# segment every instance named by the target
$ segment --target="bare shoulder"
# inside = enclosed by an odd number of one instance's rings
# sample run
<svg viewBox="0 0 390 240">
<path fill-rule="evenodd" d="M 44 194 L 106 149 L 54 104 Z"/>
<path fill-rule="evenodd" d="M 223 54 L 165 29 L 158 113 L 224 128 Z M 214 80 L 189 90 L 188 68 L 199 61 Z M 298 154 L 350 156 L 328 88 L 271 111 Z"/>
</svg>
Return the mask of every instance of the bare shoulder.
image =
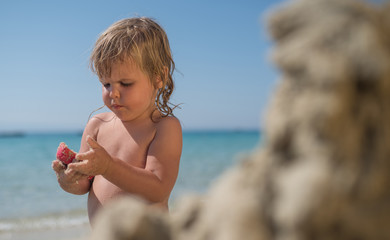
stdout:
<svg viewBox="0 0 390 240">
<path fill-rule="evenodd" d="M 164 117 L 159 120 L 156 124 L 156 132 L 155 137 L 153 141 L 155 143 L 152 145 L 162 147 L 166 149 L 170 149 L 176 152 L 177 151 L 181 151 L 182 141 L 182 130 L 180 121 L 175 117 L 171 116 L 167 116 L 169 117 Z"/>
<path fill-rule="evenodd" d="M 88 122 L 84 131 L 88 133 L 88 135 L 93 136 L 94 136 L 96 140 L 96 137 L 102 124 L 109 122 L 115 117 L 113 113 L 107 112 L 105 113 L 100 113 L 96 115 L 93 116 Z"/>
<path fill-rule="evenodd" d="M 96 126 L 100 126 L 102 124 L 112 121 L 115 117 L 115 115 L 111 112 L 106 112 L 104 113 L 100 113 L 96 115 L 95 115 L 89 120 L 88 125 Z"/>
<path fill-rule="evenodd" d="M 99 123 L 101 124 L 102 123 L 111 121 L 115 116 L 112 112 L 103 112 L 105 113 L 100 113 L 95 115 L 92 117 L 91 118 L 89 122 L 96 123 L 94 124 Z"/>
<path fill-rule="evenodd" d="M 174 133 L 182 135 L 181 134 L 182 130 L 180 121 L 175 117 L 173 116 L 168 116 L 160 119 L 156 124 L 156 134 L 165 134 L 167 133 L 176 134 Z"/>
<path fill-rule="evenodd" d="M 148 151 L 148 155 L 153 157 L 149 159 L 146 169 L 156 171 L 156 168 L 164 166 L 166 167 L 165 169 L 172 174 L 177 174 L 178 165 L 180 161 L 180 157 L 181 155 L 183 142 L 182 137 L 182 130 L 180 121 L 175 117 L 168 116 L 160 119 L 156 124 L 156 131 L 155 136 L 150 145 Z M 155 164 L 157 160 L 160 164 Z"/>
</svg>

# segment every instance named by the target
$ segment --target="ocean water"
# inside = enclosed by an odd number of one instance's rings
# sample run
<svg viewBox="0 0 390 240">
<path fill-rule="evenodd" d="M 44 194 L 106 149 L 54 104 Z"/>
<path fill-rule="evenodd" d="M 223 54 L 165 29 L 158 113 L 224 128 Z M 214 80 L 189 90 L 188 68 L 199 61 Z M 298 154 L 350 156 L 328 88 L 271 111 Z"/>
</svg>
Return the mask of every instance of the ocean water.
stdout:
<svg viewBox="0 0 390 240">
<path fill-rule="evenodd" d="M 35 231 L 64 228 L 89 223 L 86 210 L 87 195 L 74 195 L 64 192 L 58 185 L 55 174 L 51 167 L 51 162 L 55 159 L 55 155 L 58 144 L 63 141 L 71 148 L 78 151 L 80 142 L 81 134 L 34 134 L 15 137 L 0 137 L 0 236 L 14 232 Z M 251 152 L 261 142 L 261 136 L 259 132 L 224 132 L 220 131 L 212 132 L 183 132 L 183 148 L 178 179 L 171 196 L 171 205 L 183 194 L 194 193 L 201 194 L 206 191 L 213 182 L 228 168 L 237 163 L 242 156 Z"/>
</svg>

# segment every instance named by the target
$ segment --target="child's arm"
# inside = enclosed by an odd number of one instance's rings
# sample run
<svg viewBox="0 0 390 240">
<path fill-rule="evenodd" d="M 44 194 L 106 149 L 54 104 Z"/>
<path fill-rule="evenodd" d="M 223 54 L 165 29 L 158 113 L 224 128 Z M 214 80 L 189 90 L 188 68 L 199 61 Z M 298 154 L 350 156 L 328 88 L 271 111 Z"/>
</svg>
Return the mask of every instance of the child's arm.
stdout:
<svg viewBox="0 0 390 240">
<path fill-rule="evenodd" d="M 88 175 L 103 175 L 106 179 L 125 191 L 137 194 L 152 202 L 161 202 L 167 199 L 175 183 L 178 173 L 180 159 L 182 146 L 182 133 L 180 123 L 176 118 L 172 117 L 162 119 L 158 125 L 155 137 L 149 147 L 146 161 L 146 165 L 144 169 L 135 167 L 120 159 L 113 158 L 95 141 L 91 138 L 86 139 L 92 150 L 83 154 L 78 154 L 75 158 L 86 161 L 71 164 L 67 167 Z"/>
<path fill-rule="evenodd" d="M 64 164 L 57 159 L 52 162 L 52 168 L 56 173 L 58 182 L 62 189 L 69 193 L 81 195 L 88 192 L 91 186 L 91 182 L 88 178 L 88 176 L 80 173 L 69 168 L 70 167 L 66 168 Z M 96 133 L 100 122 L 96 119 L 92 118 L 88 123 L 84 131 L 81 142 L 80 148 L 80 152 L 85 152 L 89 151 L 89 147 L 86 143 L 86 137 L 90 135 L 96 137 Z"/>
</svg>

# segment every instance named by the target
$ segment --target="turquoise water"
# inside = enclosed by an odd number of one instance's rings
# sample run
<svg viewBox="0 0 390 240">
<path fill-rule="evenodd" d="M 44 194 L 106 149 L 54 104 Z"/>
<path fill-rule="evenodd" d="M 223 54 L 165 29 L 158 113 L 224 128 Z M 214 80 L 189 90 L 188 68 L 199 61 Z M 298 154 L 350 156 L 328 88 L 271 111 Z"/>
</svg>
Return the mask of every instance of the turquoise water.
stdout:
<svg viewBox="0 0 390 240">
<path fill-rule="evenodd" d="M 55 174 L 51 168 L 51 162 L 55 157 L 55 153 L 59 142 L 64 141 L 71 149 L 78 150 L 81 137 L 81 134 L 37 134 L 35 135 L 26 135 L 22 137 L 12 137 L 0 138 L 0 233 L 30 230 L 50 229 L 83 224 L 88 222 L 86 211 L 86 201 L 87 195 L 77 196 L 64 192 L 58 185 Z M 260 142 L 260 133 L 255 132 L 184 132 L 183 137 L 183 149 L 178 180 L 171 196 L 172 203 L 182 195 L 188 193 L 203 193 L 222 172 L 237 162 L 243 154 L 248 153 Z"/>
</svg>

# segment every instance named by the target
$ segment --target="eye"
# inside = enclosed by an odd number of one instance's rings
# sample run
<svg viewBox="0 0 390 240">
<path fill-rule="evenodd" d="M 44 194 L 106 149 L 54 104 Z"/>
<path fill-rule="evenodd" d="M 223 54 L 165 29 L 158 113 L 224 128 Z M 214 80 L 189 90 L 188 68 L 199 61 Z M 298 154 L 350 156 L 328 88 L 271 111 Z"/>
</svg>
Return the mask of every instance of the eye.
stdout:
<svg viewBox="0 0 390 240">
<path fill-rule="evenodd" d="M 110 84 L 108 83 L 106 83 L 102 85 L 106 88 L 106 89 L 110 87 Z"/>
<path fill-rule="evenodd" d="M 128 87 L 134 84 L 132 83 L 121 82 L 121 85 L 124 87 Z"/>
</svg>

